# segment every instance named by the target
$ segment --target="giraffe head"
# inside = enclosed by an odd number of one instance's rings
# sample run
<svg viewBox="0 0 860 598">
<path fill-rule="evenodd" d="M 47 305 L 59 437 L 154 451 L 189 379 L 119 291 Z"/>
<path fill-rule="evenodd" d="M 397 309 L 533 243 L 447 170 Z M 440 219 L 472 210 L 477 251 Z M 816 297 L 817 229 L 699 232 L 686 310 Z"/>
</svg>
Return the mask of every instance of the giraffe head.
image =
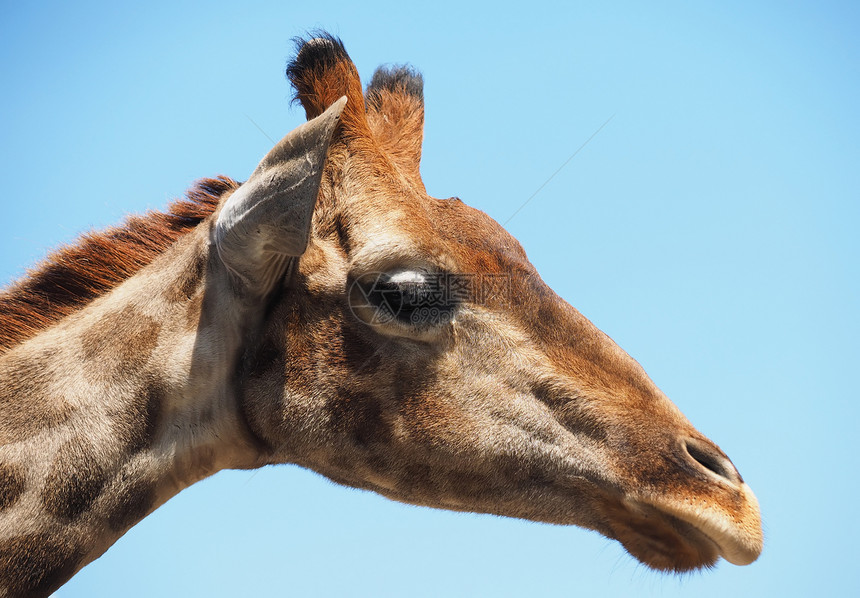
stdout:
<svg viewBox="0 0 860 598">
<path fill-rule="evenodd" d="M 269 461 L 298 463 L 346 485 L 372 490 L 399 501 L 447 509 L 480 512 L 590 528 L 619 541 L 635 558 L 656 569 L 681 571 L 712 565 L 720 556 L 737 565 L 753 562 L 763 547 L 757 500 L 726 455 L 693 427 L 632 358 L 543 282 L 518 242 L 490 217 L 458 200 L 428 197 L 419 175 L 423 119 L 422 79 L 409 69 L 378 70 L 365 94 L 354 66 L 339 40 L 325 36 L 304 43 L 287 71 L 309 120 L 277 145 L 243 186 L 227 199 L 217 216 L 213 239 L 232 284 L 247 303 L 260 306 L 260 331 L 246 348 L 239 374 L 240 401 L 250 426 L 269 451 Z"/>
</svg>

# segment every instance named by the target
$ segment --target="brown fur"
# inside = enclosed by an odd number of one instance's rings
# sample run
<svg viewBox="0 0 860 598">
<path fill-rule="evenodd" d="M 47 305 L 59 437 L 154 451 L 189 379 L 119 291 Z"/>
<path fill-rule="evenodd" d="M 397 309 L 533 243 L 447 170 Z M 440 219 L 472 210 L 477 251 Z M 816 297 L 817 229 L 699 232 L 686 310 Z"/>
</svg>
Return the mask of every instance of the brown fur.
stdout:
<svg viewBox="0 0 860 598">
<path fill-rule="evenodd" d="M 24 476 L 20 467 L 10 464 L 0 463 L 0 511 L 12 505 L 20 496 L 24 490 Z"/>
<path fill-rule="evenodd" d="M 142 519 L 156 504 L 156 483 L 146 476 L 132 470 L 122 471 L 114 485 L 106 493 L 109 502 L 105 507 L 108 513 L 107 524 L 113 530 L 121 532 L 127 529 Z"/>
<path fill-rule="evenodd" d="M 82 346 L 85 358 L 101 365 L 93 374 L 93 378 L 105 377 L 110 378 L 120 369 L 130 375 L 139 371 L 144 365 L 155 348 L 161 326 L 155 319 L 140 314 L 130 305 L 115 313 L 109 314 L 94 326 L 88 329 L 82 339 Z M 131 341 L 120 345 L 118 351 L 115 340 L 116 334 L 122 334 Z"/>
<path fill-rule="evenodd" d="M 132 455 L 150 447 L 153 442 L 160 416 L 164 406 L 165 398 L 168 394 L 162 383 L 158 380 L 152 379 L 141 389 L 135 393 L 126 411 L 118 414 L 114 424 L 113 432 L 116 437 L 125 440 L 125 451 Z"/>
<path fill-rule="evenodd" d="M 419 172 L 422 149 L 424 117 L 423 82 L 418 74 L 405 67 L 391 70 L 378 69 L 367 91 L 367 116 L 368 124 L 383 151 L 410 181 L 418 189 L 424 191 L 424 186 Z"/>
<path fill-rule="evenodd" d="M 62 446 L 54 457 L 54 462 L 42 492 L 42 499 L 47 511 L 63 519 L 73 520 L 85 512 L 99 495 L 108 478 L 101 461 L 101 457 L 95 447 L 85 439 L 73 439 Z"/>
<path fill-rule="evenodd" d="M 200 223 L 214 211 L 223 195 L 238 188 L 238 183 L 226 176 L 201 181 L 187 193 L 187 199 L 171 204 L 166 212 L 151 212 L 143 216 L 131 216 L 123 226 L 85 235 L 73 245 L 59 249 L 48 256 L 45 261 L 0 294 L 0 352 L 31 337 L 105 293 L 149 264 L 178 238 Z"/>
<path fill-rule="evenodd" d="M 50 595 L 76 570 L 80 555 L 74 547 L 61 539 L 44 534 L 29 534 L 0 542 L 0 579 L 10 596 L 26 596 L 34 598 Z"/>
<path fill-rule="evenodd" d="M 316 117 L 342 96 L 347 96 L 349 102 L 341 116 L 342 129 L 352 139 L 370 140 L 371 136 L 364 114 L 364 96 L 356 68 L 346 53 L 342 43 L 334 37 L 322 35 L 306 45 L 302 40 L 297 40 L 297 57 L 287 68 L 287 75 L 296 90 L 296 96 L 304 108 L 308 119 Z"/>
<path fill-rule="evenodd" d="M 47 362 L 41 359 L 18 357 L 11 357 L 0 364 L 0 420 L 4 425 L 0 426 L 0 445 L 24 440 L 40 432 L 54 428 L 68 421 L 73 411 L 63 396 L 52 396 L 50 400 L 44 400 L 44 392 L 51 378 L 47 371 Z"/>
</svg>

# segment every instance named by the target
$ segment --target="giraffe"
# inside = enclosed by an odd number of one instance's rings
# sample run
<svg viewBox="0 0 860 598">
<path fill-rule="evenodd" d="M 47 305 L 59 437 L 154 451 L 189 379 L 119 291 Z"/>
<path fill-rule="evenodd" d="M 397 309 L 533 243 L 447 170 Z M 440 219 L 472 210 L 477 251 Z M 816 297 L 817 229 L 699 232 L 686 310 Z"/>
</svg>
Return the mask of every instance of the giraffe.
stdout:
<svg viewBox="0 0 860 598">
<path fill-rule="evenodd" d="M 753 562 L 763 550 L 758 502 L 727 456 L 689 422 L 632 358 L 543 282 L 518 242 L 490 217 L 456 199 L 430 198 L 420 178 L 424 79 L 409 67 L 379 68 L 365 91 L 341 40 L 325 33 L 300 43 L 286 71 L 308 120 L 277 143 L 243 185 L 225 177 L 203 181 L 164 213 L 150 213 L 61 249 L 0 296 L 0 596 L 47 596 L 107 549 L 130 528 L 182 489 L 225 468 L 250 469 L 277 463 L 299 464 L 338 482 L 413 504 L 587 527 L 621 543 L 632 556 L 653 569 L 680 572 L 711 566 L 721 557 L 739 566 Z"/>
</svg>

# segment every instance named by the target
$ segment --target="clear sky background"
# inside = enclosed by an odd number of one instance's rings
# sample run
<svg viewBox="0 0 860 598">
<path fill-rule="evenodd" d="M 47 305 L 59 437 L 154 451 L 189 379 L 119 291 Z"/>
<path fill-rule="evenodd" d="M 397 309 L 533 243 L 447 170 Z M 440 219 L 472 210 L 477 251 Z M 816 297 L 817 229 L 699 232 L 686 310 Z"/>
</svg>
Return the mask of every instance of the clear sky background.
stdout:
<svg viewBox="0 0 860 598">
<path fill-rule="evenodd" d="M 58 593 L 62 597 L 123 596 L 766 596 L 860 596 L 857 568 L 858 421 L 858 217 L 860 213 L 860 12 L 853 2 L 531 2 L 523 3 L 285 2 L 171 3 L 10 3 L 0 4 L 0 178 L 3 182 L 0 228 L 0 281 L 12 281 L 50 248 L 181 195 L 195 179 L 222 173 L 244 180 L 272 143 L 304 120 L 283 75 L 293 36 L 318 26 L 342 37 L 365 82 L 379 63 L 413 63 L 426 77 L 426 118 L 423 172 L 428 191 L 439 197 L 457 195 L 504 223 L 610 116 L 613 120 L 507 224 L 548 283 L 635 357 L 700 430 L 727 451 L 760 499 L 767 537 L 763 556 L 748 568 L 721 563 L 712 571 L 679 577 L 656 574 L 637 564 L 617 543 L 580 529 L 410 507 L 332 483 L 290 465 L 254 472 L 224 472 L 181 493 L 130 532 Z"/>
</svg>

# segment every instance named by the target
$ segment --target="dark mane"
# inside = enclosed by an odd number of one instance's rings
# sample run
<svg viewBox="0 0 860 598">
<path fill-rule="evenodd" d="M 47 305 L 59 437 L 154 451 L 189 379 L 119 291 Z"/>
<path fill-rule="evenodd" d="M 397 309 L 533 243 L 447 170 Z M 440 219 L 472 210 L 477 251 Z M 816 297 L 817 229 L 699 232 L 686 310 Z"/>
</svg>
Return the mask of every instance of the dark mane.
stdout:
<svg viewBox="0 0 860 598">
<path fill-rule="evenodd" d="M 57 249 L 19 280 L 0 292 L 0 352 L 28 339 L 112 289 L 150 263 L 180 237 L 195 227 L 215 210 L 224 194 L 238 188 L 239 183 L 227 177 L 201 180 L 186 193 L 186 198 L 172 203 L 165 212 L 150 211 L 142 215 L 131 216 L 122 225 L 102 231 L 84 234 L 73 244 Z"/>
</svg>

